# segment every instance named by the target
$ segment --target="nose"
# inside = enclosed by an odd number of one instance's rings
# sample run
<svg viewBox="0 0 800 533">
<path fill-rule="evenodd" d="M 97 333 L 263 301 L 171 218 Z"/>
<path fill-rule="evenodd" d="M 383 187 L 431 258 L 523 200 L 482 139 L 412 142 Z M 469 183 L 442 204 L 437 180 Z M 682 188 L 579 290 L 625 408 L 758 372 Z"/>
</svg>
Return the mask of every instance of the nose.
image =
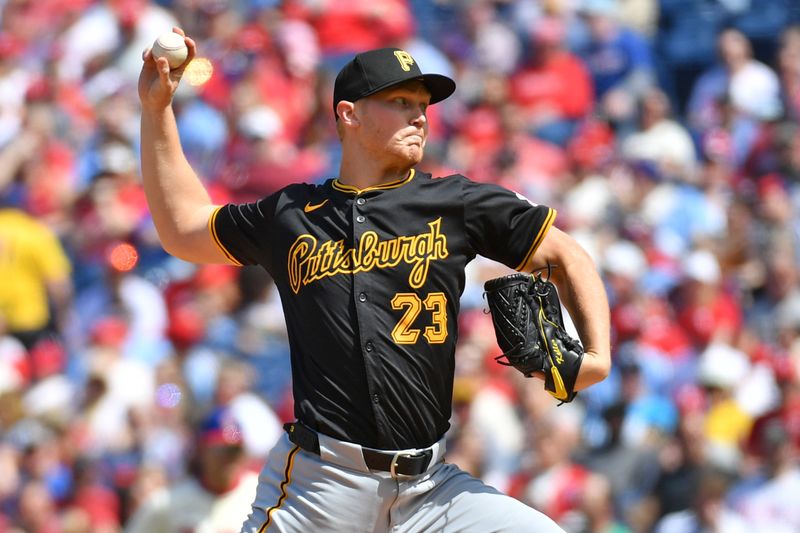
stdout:
<svg viewBox="0 0 800 533">
<path fill-rule="evenodd" d="M 420 107 L 415 110 L 411 120 L 411 124 L 415 126 L 420 127 L 424 126 L 427 122 L 427 118 L 425 108 Z"/>
</svg>

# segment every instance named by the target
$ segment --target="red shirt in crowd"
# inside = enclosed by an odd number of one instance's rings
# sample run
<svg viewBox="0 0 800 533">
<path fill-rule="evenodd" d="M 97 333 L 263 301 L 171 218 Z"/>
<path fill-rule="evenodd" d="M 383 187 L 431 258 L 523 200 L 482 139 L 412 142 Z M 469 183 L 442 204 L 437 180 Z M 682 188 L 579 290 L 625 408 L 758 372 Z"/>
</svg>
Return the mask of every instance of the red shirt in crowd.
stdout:
<svg viewBox="0 0 800 533">
<path fill-rule="evenodd" d="M 699 301 L 692 301 L 678 313 L 678 321 L 682 328 L 689 334 L 696 346 L 704 347 L 715 339 L 718 334 L 728 339 L 732 333 L 740 330 L 742 319 L 741 310 L 735 299 L 730 295 L 720 291 L 712 299 L 703 302 Z"/>
<path fill-rule="evenodd" d="M 593 87 L 589 73 L 579 58 L 568 52 L 559 50 L 554 52 L 548 57 L 524 67 L 511 77 L 510 96 L 512 101 L 527 111 L 535 112 L 540 109 L 555 111 L 561 118 L 576 119 L 587 115 L 591 110 L 593 103 Z"/>
<path fill-rule="evenodd" d="M 413 35 L 414 25 L 413 19 L 407 0 L 348 0 L 344 2 L 328 0 L 322 2 L 322 6 L 310 8 L 302 2 L 291 1 L 286 8 L 287 15 L 301 18 L 308 21 L 316 32 L 322 52 L 327 55 L 348 53 L 389 46 L 403 41 Z"/>
</svg>

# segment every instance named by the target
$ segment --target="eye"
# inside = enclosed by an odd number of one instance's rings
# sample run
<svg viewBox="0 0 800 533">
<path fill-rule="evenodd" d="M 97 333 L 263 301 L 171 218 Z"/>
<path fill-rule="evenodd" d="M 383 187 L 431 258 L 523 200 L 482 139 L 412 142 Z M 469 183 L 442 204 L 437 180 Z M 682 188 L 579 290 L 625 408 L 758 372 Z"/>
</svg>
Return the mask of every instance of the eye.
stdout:
<svg viewBox="0 0 800 533">
<path fill-rule="evenodd" d="M 394 102 L 403 107 L 407 107 L 408 106 L 408 102 L 407 98 L 403 97 L 395 97 L 393 100 Z"/>
</svg>

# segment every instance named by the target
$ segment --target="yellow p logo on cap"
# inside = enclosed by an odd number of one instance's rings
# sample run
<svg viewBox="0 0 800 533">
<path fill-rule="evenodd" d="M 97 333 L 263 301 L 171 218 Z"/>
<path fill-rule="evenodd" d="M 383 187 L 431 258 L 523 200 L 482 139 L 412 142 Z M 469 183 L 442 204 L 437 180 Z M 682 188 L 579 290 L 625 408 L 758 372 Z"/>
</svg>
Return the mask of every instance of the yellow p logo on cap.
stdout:
<svg viewBox="0 0 800 533">
<path fill-rule="evenodd" d="M 404 71 L 410 71 L 410 66 L 414 64 L 414 60 L 410 54 L 405 51 L 400 50 L 393 52 L 401 66 Z"/>
</svg>

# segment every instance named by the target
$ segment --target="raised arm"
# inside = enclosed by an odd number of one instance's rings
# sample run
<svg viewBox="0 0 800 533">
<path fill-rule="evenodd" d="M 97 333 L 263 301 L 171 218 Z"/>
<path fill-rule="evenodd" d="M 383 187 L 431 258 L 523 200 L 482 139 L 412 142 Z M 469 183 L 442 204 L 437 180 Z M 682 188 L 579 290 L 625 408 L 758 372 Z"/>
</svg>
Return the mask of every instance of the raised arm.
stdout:
<svg viewBox="0 0 800 533">
<path fill-rule="evenodd" d="M 179 258 L 196 263 L 225 263 L 229 262 L 213 240 L 208 228 L 209 219 L 215 209 L 207 192 L 185 157 L 180 143 L 177 125 L 172 106 L 172 99 L 185 69 L 196 53 L 194 40 L 186 37 L 180 28 L 172 28 L 175 32 L 183 36 L 189 50 L 188 58 L 180 68 L 171 70 L 165 58 L 155 59 L 148 48 L 143 55 L 143 66 L 139 77 L 138 88 L 142 108 L 141 123 L 141 165 L 144 187 L 149 207 L 162 245 L 167 252 Z"/>
<path fill-rule="evenodd" d="M 552 226 L 525 270 L 546 267 L 548 263 L 558 266 L 552 270 L 551 279 L 558 289 L 560 297 L 574 323 L 585 352 L 574 390 L 580 390 L 605 379 L 610 371 L 611 364 L 610 349 L 610 329 L 609 306 L 603 283 L 590 256 L 571 236 Z"/>
</svg>

